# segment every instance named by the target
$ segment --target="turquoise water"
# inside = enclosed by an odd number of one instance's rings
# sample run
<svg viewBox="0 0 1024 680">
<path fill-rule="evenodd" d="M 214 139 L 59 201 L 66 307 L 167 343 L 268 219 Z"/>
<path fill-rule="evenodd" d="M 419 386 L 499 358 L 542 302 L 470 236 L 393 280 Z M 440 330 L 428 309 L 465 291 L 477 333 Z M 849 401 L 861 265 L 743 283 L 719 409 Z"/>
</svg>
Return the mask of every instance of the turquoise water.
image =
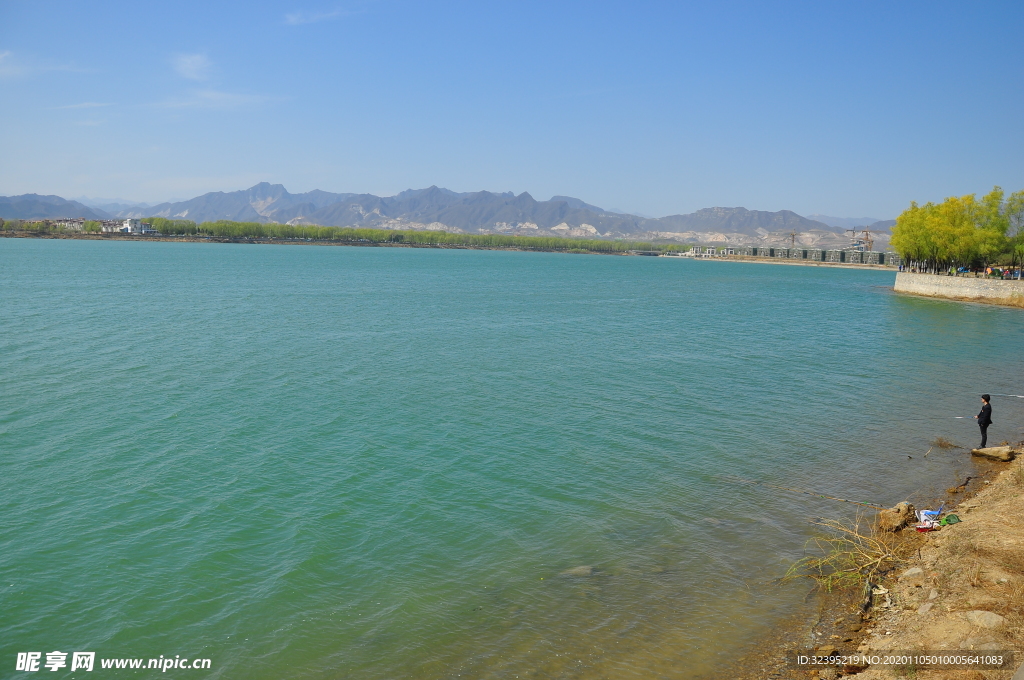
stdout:
<svg viewBox="0 0 1024 680">
<path fill-rule="evenodd" d="M 210 657 L 211 671 L 167 671 L 166 677 L 265 678 L 689 678 L 712 672 L 799 603 L 807 588 L 771 585 L 801 551 L 815 516 L 851 514 L 854 506 L 722 480 L 731 475 L 885 504 L 934 497 L 972 465 L 961 452 L 925 451 L 935 435 L 975 446 L 978 428 L 951 416 L 976 414 L 978 392 L 1022 393 L 1024 314 L 1018 310 L 895 296 L 892 272 L 621 257 L 479 251 L 0 239 L 0 676 L 12 677 L 17 651 L 95 651 L 98 657 Z M 1021 438 L 1024 400 L 996 399 L 991 439 Z M 562 573 L 585 565 L 589 577 Z"/>
</svg>

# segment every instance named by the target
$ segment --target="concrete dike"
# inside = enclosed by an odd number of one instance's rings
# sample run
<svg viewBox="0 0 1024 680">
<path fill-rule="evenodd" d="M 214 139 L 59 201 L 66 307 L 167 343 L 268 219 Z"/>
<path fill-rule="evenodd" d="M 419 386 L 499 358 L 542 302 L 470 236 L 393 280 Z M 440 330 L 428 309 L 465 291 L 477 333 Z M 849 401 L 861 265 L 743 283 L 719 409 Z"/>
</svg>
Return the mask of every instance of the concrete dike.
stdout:
<svg viewBox="0 0 1024 680">
<path fill-rule="evenodd" d="M 894 288 L 895 292 L 934 297 L 1006 305 L 1024 308 L 1024 281 L 1006 281 L 994 279 L 902 272 L 898 272 Z"/>
</svg>

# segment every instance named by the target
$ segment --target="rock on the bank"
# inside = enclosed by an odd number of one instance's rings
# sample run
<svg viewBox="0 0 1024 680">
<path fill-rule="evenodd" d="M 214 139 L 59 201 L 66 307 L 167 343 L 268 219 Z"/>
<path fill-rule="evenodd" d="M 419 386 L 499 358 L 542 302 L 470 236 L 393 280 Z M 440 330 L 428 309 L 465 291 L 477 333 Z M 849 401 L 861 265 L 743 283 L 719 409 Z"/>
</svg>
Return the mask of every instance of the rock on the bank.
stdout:
<svg viewBox="0 0 1024 680">
<path fill-rule="evenodd" d="M 975 456 L 984 457 L 994 460 L 1008 462 L 1013 460 L 1017 452 L 1011 446 L 999 446 L 997 447 L 992 447 L 972 449 L 971 454 Z"/>
<path fill-rule="evenodd" d="M 878 520 L 879 528 L 884 531 L 894 532 L 898 531 L 912 522 L 916 519 L 915 509 L 913 505 L 907 502 L 902 502 L 890 509 L 883 510 L 879 512 Z"/>
<path fill-rule="evenodd" d="M 982 610 L 975 610 L 966 613 L 966 617 L 971 624 L 984 628 L 993 629 L 1004 627 L 1006 621 L 1004 617 L 993 612 Z"/>
</svg>

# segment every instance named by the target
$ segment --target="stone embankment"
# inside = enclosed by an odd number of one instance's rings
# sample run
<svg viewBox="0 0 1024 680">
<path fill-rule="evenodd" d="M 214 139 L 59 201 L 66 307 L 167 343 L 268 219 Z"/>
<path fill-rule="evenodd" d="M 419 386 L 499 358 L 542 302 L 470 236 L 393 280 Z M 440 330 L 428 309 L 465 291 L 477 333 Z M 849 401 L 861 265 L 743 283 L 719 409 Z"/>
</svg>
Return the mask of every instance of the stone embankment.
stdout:
<svg viewBox="0 0 1024 680">
<path fill-rule="evenodd" d="M 1024 307 L 1024 281 L 1009 281 L 996 279 L 941 275 L 905 272 L 898 272 L 894 288 L 895 292 L 934 297 Z"/>
</svg>

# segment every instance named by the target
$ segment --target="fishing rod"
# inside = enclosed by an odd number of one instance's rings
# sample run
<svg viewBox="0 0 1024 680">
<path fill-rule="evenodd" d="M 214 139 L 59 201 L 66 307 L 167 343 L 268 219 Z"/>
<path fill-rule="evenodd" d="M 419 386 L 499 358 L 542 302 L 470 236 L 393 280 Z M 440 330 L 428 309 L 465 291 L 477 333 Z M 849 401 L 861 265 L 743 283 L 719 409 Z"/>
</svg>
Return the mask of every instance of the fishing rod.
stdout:
<svg viewBox="0 0 1024 680">
<path fill-rule="evenodd" d="M 943 420 L 954 419 L 971 420 L 976 416 L 932 416 L 930 417 L 922 417 L 900 418 L 901 421 L 920 421 Z M 1015 397 L 1024 399 L 1024 395 L 1012 394 L 991 394 L 992 397 Z"/>
<path fill-rule="evenodd" d="M 936 417 L 927 417 L 905 418 L 900 418 L 901 421 L 926 421 L 935 420 L 958 419 L 972 419 L 974 416 L 940 416 Z"/>
<path fill-rule="evenodd" d="M 954 419 L 967 420 L 971 420 L 976 416 L 932 416 L 928 417 L 922 417 L 900 418 L 901 421 L 920 421 L 943 420 Z M 1024 399 L 1024 394 L 991 394 L 992 397 L 1011 397 Z"/>
<path fill-rule="evenodd" d="M 762 482 L 740 478 L 721 477 L 721 479 L 735 483 L 741 483 L 752 484 L 799 493 L 819 498 L 851 503 L 880 510 L 886 509 L 885 506 L 864 502 L 840 498 L 820 493 Z"/>
</svg>

